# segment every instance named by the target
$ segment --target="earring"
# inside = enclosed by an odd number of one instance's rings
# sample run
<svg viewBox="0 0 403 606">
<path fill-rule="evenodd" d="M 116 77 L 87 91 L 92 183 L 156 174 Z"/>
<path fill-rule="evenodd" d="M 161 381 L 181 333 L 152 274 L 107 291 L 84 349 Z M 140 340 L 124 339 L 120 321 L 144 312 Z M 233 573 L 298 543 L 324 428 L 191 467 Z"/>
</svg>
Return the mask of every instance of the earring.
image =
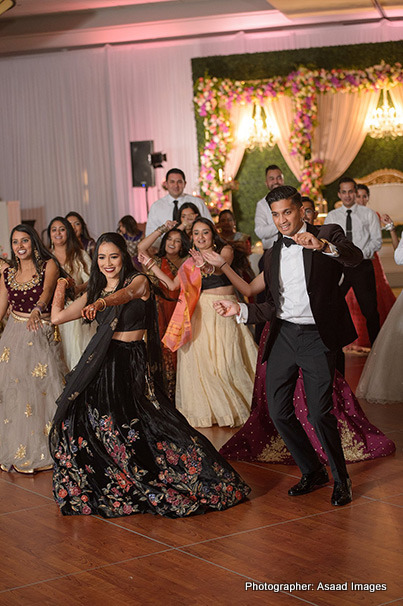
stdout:
<svg viewBox="0 0 403 606">
<path fill-rule="evenodd" d="M 39 262 L 41 261 L 41 258 L 38 250 L 35 247 L 34 251 L 34 255 L 36 260 Z"/>
</svg>

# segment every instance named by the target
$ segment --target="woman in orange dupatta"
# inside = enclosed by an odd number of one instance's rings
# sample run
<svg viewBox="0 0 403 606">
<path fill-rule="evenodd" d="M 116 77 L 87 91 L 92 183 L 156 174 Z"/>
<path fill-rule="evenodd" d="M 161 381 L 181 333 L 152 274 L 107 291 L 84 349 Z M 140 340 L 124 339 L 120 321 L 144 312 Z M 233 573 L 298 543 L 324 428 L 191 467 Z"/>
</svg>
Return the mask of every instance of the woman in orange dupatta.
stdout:
<svg viewBox="0 0 403 606">
<path fill-rule="evenodd" d="M 156 242 L 164 233 L 158 252 L 154 256 L 155 262 L 170 279 L 174 280 L 180 267 L 188 257 L 188 251 L 190 247 L 190 241 L 184 231 L 179 230 L 175 221 L 167 221 L 164 225 L 158 228 L 138 244 L 138 253 L 151 253 Z M 179 294 L 179 288 L 172 292 L 162 283 L 161 288 L 164 295 L 173 300 L 167 300 L 157 296 L 159 333 L 162 340 L 174 311 Z M 177 358 L 176 351 L 172 351 L 162 343 L 162 360 L 165 392 L 173 403 L 175 399 Z"/>
<path fill-rule="evenodd" d="M 177 351 L 178 357 L 176 389 L 176 406 L 194 427 L 207 427 L 217 424 L 221 426 L 239 426 L 249 417 L 257 352 L 257 348 L 247 327 L 235 322 L 225 323 L 214 311 L 213 302 L 225 296 L 236 299 L 233 287 L 220 268 L 215 269 L 203 260 L 201 253 L 215 250 L 219 251 L 226 263 L 231 264 L 233 257 L 233 249 L 220 238 L 212 222 L 204 218 L 198 218 L 192 226 L 192 239 L 194 248 L 190 251 L 192 256 L 181 266 L 175 279 L 171 279 L 149 258 L 143 256 L 142 261 L 172 293 L 180 286 L 179 298 L 162 342 L 172 351 Z"/>
</svg>

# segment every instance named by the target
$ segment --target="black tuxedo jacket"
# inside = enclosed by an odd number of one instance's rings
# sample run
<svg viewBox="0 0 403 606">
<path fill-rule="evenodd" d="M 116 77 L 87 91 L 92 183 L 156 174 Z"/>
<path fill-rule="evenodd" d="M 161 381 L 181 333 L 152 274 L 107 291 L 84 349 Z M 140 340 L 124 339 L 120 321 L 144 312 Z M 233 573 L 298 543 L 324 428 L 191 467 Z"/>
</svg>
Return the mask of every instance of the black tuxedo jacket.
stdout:
<svg viewBox="0 0 403 606">
<path fill-rule="evenodd" d="M 339 287 L 343 272 L 343 266 L 357 266 L 363 259 L 362 251 L 347 239 L 342 228 L 335 224 L 330 224 L 318 226 L 307 224 L 307 231 L 312 233 L 318 238 L 324 238 L 336 246 L 339 254 L 337 258 L 330 257 L 320 252 L 304 248 L 303 254 L 306 284 L 313 316 L 321 338 L 329 350 L 337 350 L 355 340 L 357 336 L 347 305 Z M 248 323 L 271 322 L 271 327 L 265 346 L 263 361 L 267 360 L 271 346 L 276 336 L 279 324 L 277 320 L 277 310 L 279 306 L 279 275 L 280 253 L 283 244 L 281 235 L 270 250 L 265 251 L 264 266 L 264 276 L 266 287 L 266 302 L 248 305 Z"/>
</svg>

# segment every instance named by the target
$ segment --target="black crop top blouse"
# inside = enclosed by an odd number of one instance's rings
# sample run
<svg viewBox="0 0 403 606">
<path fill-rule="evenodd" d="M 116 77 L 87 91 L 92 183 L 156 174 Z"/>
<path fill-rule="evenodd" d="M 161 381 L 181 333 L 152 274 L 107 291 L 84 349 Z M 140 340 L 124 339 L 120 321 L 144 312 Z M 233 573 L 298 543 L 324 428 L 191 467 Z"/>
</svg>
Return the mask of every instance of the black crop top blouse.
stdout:
<svg viewBox="0 0 403 606">
<path fill-rule="evenodd" d="M 148 311 L 152 303 L 151 296 L 146 302 L 141 299 L 134 299 L 124 305 L 119 318 L 118 323 L 115 329 L 116 332 L 126 332 L 147 329 L 148 325 L 147 318 L 149 315 Z"/>
<path fill-rule="evenodd" d="M 225 274 L 218 275 L 212 274 L 206 277 L 202 276 L 202 284 L 201 289 L 206 290 L 215 288 L 219 287 L 230 286 L 231 282 Z"/>
</svg>

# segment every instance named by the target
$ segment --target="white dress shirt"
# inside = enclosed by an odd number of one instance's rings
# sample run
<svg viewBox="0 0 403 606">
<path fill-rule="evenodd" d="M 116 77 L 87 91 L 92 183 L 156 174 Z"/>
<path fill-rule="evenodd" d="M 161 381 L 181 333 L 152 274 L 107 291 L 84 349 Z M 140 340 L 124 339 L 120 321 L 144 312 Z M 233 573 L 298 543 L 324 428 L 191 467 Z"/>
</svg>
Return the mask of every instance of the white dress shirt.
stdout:
<svg viewBox="0 0 403 606">
<path fill-rule="evenodd" d="M 403 265 L 403 237 L 402 237 L 394 253 L 394 257 L 395 261 L 398 265 Z"/>
<path fill-rule="evenodd" d="M 351 210 L 352 228 L 352 241 L 362 251 L 364 259 L 372 259 L 374 253 L 381 249 L 382 243 L 382 237 L 379 219 L 376 213 L 372 210 L 364 206 L 355 204 L 349 209 L 343 205 L 339 208 L 330 211 L 327 216 L 324 223 L 327 224 L 331 223 L 340 225 L 346 232 L 347 209 L 348 210 Z"/>
<path fill-rule="evenodd" d="M 200 210 L 201 216 L 211 220 L 211 215 L 206 205 L 202 199 L 188 194 L 183 194 L 177 198 L 173 198 L 170 194 L 166 194 L 165 196 L 155 201 L 151 206 L 147 219 L 145 234 L 145 237 L 149 235 L 168 220 L 172 220 L 174 208 L 174 200 L 178 200 L 178 210 L 184 203 L 191 202 Z"/>
<path fill-rule="evenodd" d="M 255 219 L 255 232 L 259 239 L 262 241 L 263 249 L 268 249 L 272 247 L 278 236 L 278 230 L 274 223 L 270 207 L 265 198 L 263 198 L 256 204 Z"/>
<path fill-rule="evenodd" d="M 277 311 L 277 317 L 283 320 L 298 324 L 315 324 L 306 284 L 305 271 L 303 256 L 303 246 L 295 244 L 288 247 L 283 245 L 280 252 L 279 267 L 279 308 Z M 237 323 L 246 323 L 248 318 L 248 309 L 247 305 L 243 303 L 239 303 L 240 311 L 236 318 Z M 314 254 L 324 254 L 336 258 L 339 256 L 336 246 L 329 244 L 330 252 L 326 253 L 314 251 Z M 308 230 L 305 221 L 298 233 L 303 233 Z M 283 238 L 288 238 L 288 236 L 283 236 Z"/>
</svg>

